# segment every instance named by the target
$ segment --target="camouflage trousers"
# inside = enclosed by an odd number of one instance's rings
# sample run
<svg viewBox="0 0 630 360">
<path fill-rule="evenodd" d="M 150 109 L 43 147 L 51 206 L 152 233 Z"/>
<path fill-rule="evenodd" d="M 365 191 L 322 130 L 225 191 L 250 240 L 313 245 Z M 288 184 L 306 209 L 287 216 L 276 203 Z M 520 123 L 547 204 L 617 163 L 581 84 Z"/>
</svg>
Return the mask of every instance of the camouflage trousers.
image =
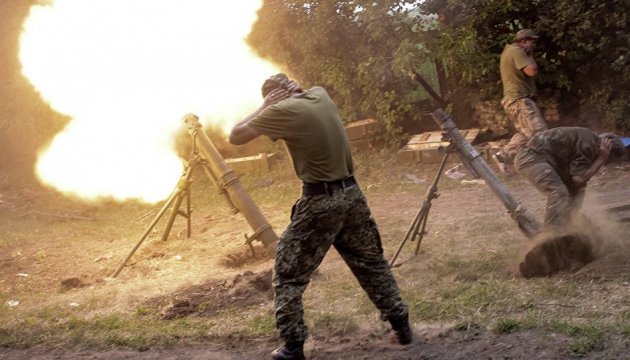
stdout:
<svg viewBox="0 0 630 360">
<path fill-rule="evenodd" d="M 568 224 L 574 216 L 578 215 L 584 198 L 585 187 L 575 188 L 577 189 L 569 188 L 552 165 L 541 156 L 526 148 L 525 150 L 518 153 L 515 159 L 515 167 L 517 172 L 535 186 L 539 191 L 547 196 L 544 217 L 544 224 L 548 227 L 562 227 Z"/>
<path fill-rule="evenodd" d="M 276 255 L 274 280 L 276 325 L 284 341 L 303 341 L 309 336 L 304 322 L 302 296 L 310 280 L 312 274 L 321 263 L 331 245 L 335 247 L 371 300 L 380 311 L 382 320 L 398 319 L 407 316 L 407 307 L 400 295 L 399 289 L 387 262 L 384 257 L 377 225 L 372 217 L 365 198 L 358 185 L 337 190 L 330 194 L 307 196 L 303 195 L 294 206 L 292 211 L 291 222 L 280 238 Z"/>
<path fill-rule="evenodd" d="M 502 99 L 501 103 L 507 115 L 514 125 L 517 132 L 513 135 L 508 144 L 503 147 L 501 153 L 508 163 L 512 162 L 516 154 L 528 141 L 532 136 L 542 131 L 547 130 L 547 126 L 543 117 L 539 109 L 534 100 L 528 97 L 515 100 Z"/>
</svg>

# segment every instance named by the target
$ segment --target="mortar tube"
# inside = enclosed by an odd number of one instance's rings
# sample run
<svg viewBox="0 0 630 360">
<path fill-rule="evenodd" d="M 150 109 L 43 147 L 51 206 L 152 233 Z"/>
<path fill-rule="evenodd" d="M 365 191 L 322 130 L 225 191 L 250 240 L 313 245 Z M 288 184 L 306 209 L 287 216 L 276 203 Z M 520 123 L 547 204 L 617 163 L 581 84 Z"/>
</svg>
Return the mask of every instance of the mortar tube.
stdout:
<svg viewBox="0 0 630 360">
<path fill-rule="evenodd" d="M 201 157 L 207 161 L 206 167 L 212 174 L 219 184 L 218 185 L 222 186 L 230 199 L 232 204 L 241 212 L 253 230 L 257 240 L 261 241 L 270 254 L 275 254 L 275 250 L 278 240 L 277 236 L 258 207 L 241 185 L 235 172 L 227 166 L 222 156 L 208 137 L 203 131 L 196 115 L 192 114 L 186 114 L 183 119 L 188 131 L 192 136 Z"/>
<path fill-rule="evenodd" d="M 478 176 L 484 179 L 487 184 L 503 204 L 519 228 L 528 238 L 532 238 L 539 233 L 542 228 L 541 224 L 534 215 L 522 206 L 512 195 L 481 156 L 479 152 L 467 141 L 456 126 L 450 115 L 440 108 L 431 114 L 436 122 L 446 134 L 450 137 L 451 141 L 455 146 L 462 160 L 467 162 L 469 166 L 473 168 Z"/>
</svg>

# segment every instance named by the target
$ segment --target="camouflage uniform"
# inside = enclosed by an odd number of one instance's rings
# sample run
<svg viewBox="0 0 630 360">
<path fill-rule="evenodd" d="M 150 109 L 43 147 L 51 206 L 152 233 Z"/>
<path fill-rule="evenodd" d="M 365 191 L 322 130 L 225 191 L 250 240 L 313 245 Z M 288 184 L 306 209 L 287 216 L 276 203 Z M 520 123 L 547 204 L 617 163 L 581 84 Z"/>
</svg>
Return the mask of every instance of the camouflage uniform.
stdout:
<svg viewBox="0 0 630 360">
<path fill-rule="evenodd" d="M 302 295 L 310 281 L 311 275 L 320 264 L 331 245 L 336 248 L 372 301 L 380 311 L 382 319 L 390 321 L 401 345 L 411 342 L 407 307 L 401 298 L 397 284 L 384 257 L 379 233 L 364 196 L 352 175 L 354 171 L 350 143 L 336 106 L 324 88 L 316 86 L 265 108 L 246 125 L 275 141 L 279 139 L 285 140 L 296 174 L 303 183 L 303 194 L 292 210 L 291 222 L 280 238 L 276 254 L 274 283 L 275 299 L 276 325 L 287 344 L 273 357 L 284 358 L 296 348 L 301 348 L 307 336 L 307 330 L 303 318 Z M 263 90 L 277 86 L 277 77 L 266 80 Z"/>
<path fill-rule="evenodd" d="M 591 130 L 578 127 L 558 127 L 540 133 L 531 138 L 527 145 L 516 155 L 515 164 L 517 172 L 528 179 L 538 190 L 547 196 L 545 211 L 545 225 L 560 226 L 566 224 L 582 205 L 586 183 L 580 184 L 574 183 L 572 176 L 582 175 L 599 156 L 600 137 Z"/>
<path fill-rule="evenodd" d="M 277 326 L 283 339 L 290 341 L 304 341 L 307 337 L 307 329 L 303 320 L 302 296 L 315 269 L 319 266 L 331 245 L 335 247 L 372 301 L 380 311 L 383 321 L 407 318 L 407 307 L 401 298 L 397 284 L 383 255 L 380 236 L 375 222 L 372 217 L 365 198 L 357 184 L 344 189 L 338 189 L 329 194 L 307 196 L 303 195 L 294 206 L 290 224 L 282 235 L 277 249 L 274 284 L 276 293 L 275 303 Z"/>
<path fill-rule="evenodd" d="M 529 66 L 536 66 L 535 60 L 524 48 L 513 43 L 505 46 L 500 58 L 500 70 L 503 87 L 503 98 L 501 103 L 508 117 L 514 126 L 516 132 L 505 147 L 498 153 L 506 165 L 511 163 L 519 149 L 523 147 L 534 134 L 547 129 L 545 121 L 535 101 L 536 89 L 534 78 L 526 75 L 523 69 Z M 539 38 L 530 29 L 517 32 L 517 39 L 526 37 Z"/>
<path fill-rule="evenodd" d="M 517 153 L 528 141 L 533 135 L 542 131 L 547 130 L 547 126 L 543 117 L 539 109 L 534 100 L 528 97 L 524 97 L 516 100 L 503 99 L 501 103 L 506 113 L 517 131 L 506 145 L 502 148 L 502 154 L 507 161 L 512 161 Z"/>
</svg>

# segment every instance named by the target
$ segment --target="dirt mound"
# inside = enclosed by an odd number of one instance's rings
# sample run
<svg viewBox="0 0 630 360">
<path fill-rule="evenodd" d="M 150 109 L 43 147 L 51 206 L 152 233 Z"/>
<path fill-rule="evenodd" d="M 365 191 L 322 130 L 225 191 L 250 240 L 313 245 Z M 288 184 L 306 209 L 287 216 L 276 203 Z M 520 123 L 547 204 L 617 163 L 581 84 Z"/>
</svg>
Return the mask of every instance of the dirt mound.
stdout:
<svg viewBox="0 0 630 360">
<path fill-rule="evenodd" d="M 623 284 L 630 280 L 630 276 L 627 270 L 630 266 L 630 247 L 626 246 L 621 246 L 616 248 L 612 251 L 604 255 L 596 261 L 589 264 L 575 273 L 571 277 L 574 281 L 584 283 L 594 284 L 595 283 L 608 283 Z"/>
<path fill-rule="evenodd" d="M 245 266 L 253 266 L 265 262 L 269 260 L 269 255 L 264 247 L 260 246 L 254 246 L 250 249 L 242 250 L 243 249 L 238 249 L 230 253 L 227 253 L 224 257 L 220 259 L 219 264 L 222 266 L 229 268 L 237 268 Z"/>
<path fill-rule="evenodd" d="M 527 278 L 547 276 L 554 274 L 561 271 L 575 271 L 583 267 L 587 264 L 595 260 L 595 254 L 589 237 L 585 235 L 575 234 L 549 238 L 539 243 L 530 250 L 526 255 L 524 259 L 519 265 L 519 270 L 523 277 Z"/>
<path fill-rule="evenodd" d="M 150 299 L 146 305 L 150 307 L 156 307 L 161 308 L 162 319 L 166 320 L 190 316 L 209 316 L 228 306 L 243 307 L 262 304 L 273 299 L 272 284 L 272 270 L 266 270 L 259 273 L 248 271 L 237 275 L 232 279 L 211 280 L 199 285 L 190 286 L 177 291 L 173 294 Z"/>
</svg>

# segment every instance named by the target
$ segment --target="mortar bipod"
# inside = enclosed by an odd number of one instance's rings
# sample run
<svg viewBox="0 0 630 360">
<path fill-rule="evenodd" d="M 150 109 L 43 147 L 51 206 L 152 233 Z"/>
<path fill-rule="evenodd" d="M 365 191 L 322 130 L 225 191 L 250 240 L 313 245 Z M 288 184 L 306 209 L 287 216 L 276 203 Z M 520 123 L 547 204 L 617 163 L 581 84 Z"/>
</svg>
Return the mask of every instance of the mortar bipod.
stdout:
<svg viewBox="0 0 630 360">
<path fill-rule="evenodd" d="M 116 277 L 170 206 L 173 206 L 161 240 L 166 240 L 170 232 L 175 218 L 178 214 L 187 218 L 188 226 L 188 238 L 191 234 L 191 223 L 190 190 L 192 183 L 192 173 L 197 166 L 201 166 L 208 177 L 225 199 L 233 214 L 241 213 L 255 232 L 248 240 L 247 245 L 253 250 L 251 243 L 254 239 L 260 241 L 266 249 L 267 255 L 273 256 L 279 239 L 260 210 L 240 184 L 237 175 L 228 167 L 223 158 L 206 134 L 202 131 L 202 127 L 197 116 L 193 114 L 186 114 L 183 120 L 192 139 L 192 150 L 190 160 L 186 163 L 184 172 L 175 189 L 139 241 L 110 277 Z M 188 200 L 186 211 L 178 210 L 185 196 Z"/>
<path fill-rule="evenodd" d="M 116 270 L 112 273 L 111 277 L 115 278 L 137 250 L 153 229 L 170 206 L 173 205 L 166 225 L 162 237 L 162 241 L 167 239 L 177 214 L 179 214 L 187 218 L 187 237 L 191 237 L 191 215 L 192 213 L 190 201 L 190 190 L 192 183 L 192 176 L 195 166 L 199 163 L 199 159 L 195 155 L 185 166 L 183 173 L 174 190 L 156 216 L 145 231 L 138 242 L 123 261 L 119 265 Z M 187 200 L 186 212 L 181 212 L 179 208 L 185 196 Z"/>
<path fill-rule="evenodd" d="M 422 239 L 426 231 L 426 226 L 430 209 L 432 205 L 431 201 L 439 197 L 438 184 L 449 156 L 449 154 L 453 152 L 453 144 L 451 143 L 447 147 L 439 146 L 438 151 L 443 154 L 443 156 L 436 174 L 432 183 L 427 190 L 426 195 L 417 213 L 390 262 L 390 267 L 394 267 L 399 266 L 408 261 L 413 257 L 417 256 Z M 413 256 L 401 263 L 397 264 L 395 263 L 406 242 L 409 240 L 413 242 L 417 236 L 418 240 Z"/>
<path fill-rule="evenodd" d="M 168 239 L 177 214 L 187 219 L 187 238 L 191 238 L 191 224 L 192 212 L 190 196 L 190 192 L 193 181 L 192 175 L 197 166 L 202 166 L 211 181 L 218 189 L 219 193 L 225 197 L 227 203 L 231 210 L 232 214 L 238 213 L 238 210 L 227 195 L 222 187 L 217 180 L 207 168 L 206 161 L 200 158 L 197 152 L 193 149 L 194 153 L 186 164 L 182 174 L 174 190 L 168 199 L 149 226 L 145 231 L 136 245 L 110 277 L 116 277 L 157 224 L 170 206 L 171 209 L 161 237 L 162 242 Z M 185 197 L 187 201 L 185 211 L 179 209 Z M 253 248 L 249 242 L 250 247 L 253 255 Z M 252 237 L 251 242 L 256 237 Z"/>
</svg>

